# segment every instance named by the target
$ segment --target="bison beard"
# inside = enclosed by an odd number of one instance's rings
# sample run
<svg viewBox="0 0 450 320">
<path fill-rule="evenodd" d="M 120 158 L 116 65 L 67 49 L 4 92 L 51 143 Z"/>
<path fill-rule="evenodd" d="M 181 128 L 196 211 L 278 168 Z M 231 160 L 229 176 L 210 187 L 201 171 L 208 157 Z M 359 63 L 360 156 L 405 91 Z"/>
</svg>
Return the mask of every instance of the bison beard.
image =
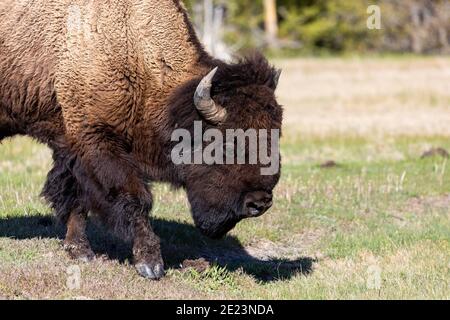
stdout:
<svg viewBox="0 0 450 320">
<path fill-rule="evenodd" d="M 134 264 L 141 275 L 151 279 L 159 279 L 165 274 L 159 238 L 153 231 L 148 218 L 153 201 L 148 182 L 164 182 L 187 190 L 195 224 L 206 236 L 221 238 L 242 219 L 259 216 L 268 210 L 272 203 L 272 192 L 280 176 L 260 176 L 260 165 L 210 166 L 201 165 L 175 166 L 170 158 L 172 148 L 171 133 L 178 128 L 193 131 L 194 121 L 204 121 L 204 129 L 215 128 L 224 132 L 228 129 L 281 129 L 282 111 L 274 96 L 279 74 L 262 55 L 255 54 L 234 64 L 228 64 L 211 58 L 200 44 L 180 2 L 176 0 L 136 0 L 124 2 L 72 1 L 79 4 L 67 7 L 66 1 L 36 0 L 32 2 L 5 0 L 0 2 L 0 121 L 0 140 L 16 135 L 27 135 L 49 146 L 53 152 L 53 167 L 49 173 L 42 194 L 51 205 L 56 216 L 68 227 L 64 247 L 73 258 L 89 261 L 94 257 L 86 235 L 88 214 L 95 214 L 114 232 L 132 243 Z"/>
</svg>

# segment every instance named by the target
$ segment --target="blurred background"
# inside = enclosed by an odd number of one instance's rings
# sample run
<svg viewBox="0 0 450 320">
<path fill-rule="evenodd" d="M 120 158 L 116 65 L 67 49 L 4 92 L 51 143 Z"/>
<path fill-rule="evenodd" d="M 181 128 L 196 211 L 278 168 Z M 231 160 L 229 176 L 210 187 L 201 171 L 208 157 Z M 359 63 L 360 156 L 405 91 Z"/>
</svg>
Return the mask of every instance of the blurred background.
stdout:
<svg viewBox="0 0 450 320">
<path fill-rule="evenodd" d="M 302 54 L 365 53 L 404 53 L 427 54 L 450 54 L 450 2 L 446 0 L 285 0 L 185 0 L 186 4 L 196 25 L 198 33 L 209 50 L 216 55 L 223 58 L 245 49 L 254 48 L 264 49 L 270 52 L 294 55 Z M 368 16 L 374 13 L 372 5 L 378 6 L 381 16 L 381 29 L 369 29 L 367 24 Z"/>
<path fill-rule="evenodd" d="M 197 32 L 209 52 L 221 59 L 229 60 L 255 49 L 263 51 L 274 63 L 284 71 L 278 92 L 279 99 L 285 107 L 285 122 L 286 140 L 309 136 L 358 136 L 366 139 L 371 135 L 391 136 L 420 134 L 441 135 L 449 133 L 450 114 L 449 110 L 450 74 L 448 59 L 450 52 L 450 0 L 257 0 L 253 1 L 237 0 L 185 0 L 186 4 L 196 27 Z"/>
</svg>

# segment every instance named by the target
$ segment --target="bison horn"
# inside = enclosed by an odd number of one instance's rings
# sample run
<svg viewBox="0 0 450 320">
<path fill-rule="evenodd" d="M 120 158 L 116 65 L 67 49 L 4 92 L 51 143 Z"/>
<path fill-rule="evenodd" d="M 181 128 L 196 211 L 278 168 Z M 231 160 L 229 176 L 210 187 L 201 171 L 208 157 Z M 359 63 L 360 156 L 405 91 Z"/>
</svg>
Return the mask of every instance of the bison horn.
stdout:
<svg viewBox="0 0 450 320">
<path fill-rule="evenodd" d="M 212 122 L 210 123 L 218 124 L 224 121 L 226 117 L 226 110 L 220 106 L 215 103 L 211 96 L 212 81 L 218 69 L 217 67 L 204 77 L 198 86 L 195 93 L 194 98 L 194 102 L 197 109 L 207 121 Z"/>
</svg>

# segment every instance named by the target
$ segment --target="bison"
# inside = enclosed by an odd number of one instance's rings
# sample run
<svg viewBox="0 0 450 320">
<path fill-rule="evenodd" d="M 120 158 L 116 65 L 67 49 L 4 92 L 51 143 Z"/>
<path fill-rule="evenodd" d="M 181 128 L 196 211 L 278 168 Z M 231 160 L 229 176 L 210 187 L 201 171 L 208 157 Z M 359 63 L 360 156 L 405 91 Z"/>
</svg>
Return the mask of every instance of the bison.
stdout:
<svg viewBox="0 0 450 320">
<path fill-rule="evenodd" d="M 171 138 L 173 131 L 180 128 L 191 131 L 195 121 L 202 121 L 204 130 L 212 128 L 224 132 L 228 129 L 281 129 L 283 108 L 277 103 L 275 92 L 280 74 L 261 54 L 254 53 L 233 63 L 216 60 L 206 52 L 198 40 L 183 4 L 178 0 L 120 0 L 112 1 L 90 0 L 1 0 L 0 5 L 0 140 L 16 135 L 25 135 L 49 146 L 53 153 L 53 167 L 49 173 L 42 194 L 67 229 L 64 247 L 72 258 L 88 261 L 94 257 L 85 232 L 88 214 L 98 216 L 110 229 L 132 244 L 134 265 L 141 276 L 157 280 L 165 275 L 159 237 L 153 232 L 148 216 L 153 203 L 149 182 L 162 182 L 186 190 L 195 224 L 206 235 L 213 238 L 221 238 L 241 220 L 265 213 L 272 206 L 272 192 L 280 177 L 280 172 L 269 176 L 260 175 L 261 163 L 226 165 L 187 164 L 175 165 L 170 156 L 174 143 Z"/>
</svg>

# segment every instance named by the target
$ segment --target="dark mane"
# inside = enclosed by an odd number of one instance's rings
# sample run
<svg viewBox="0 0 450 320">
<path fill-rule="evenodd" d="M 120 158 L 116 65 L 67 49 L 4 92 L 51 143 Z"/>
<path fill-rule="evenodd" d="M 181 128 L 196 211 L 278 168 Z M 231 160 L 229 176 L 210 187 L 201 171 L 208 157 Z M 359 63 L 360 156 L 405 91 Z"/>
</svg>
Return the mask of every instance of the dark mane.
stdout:
<svg viewBox="0 0 450 320">
<path fill-rule="evenodd" d="M 233 88 L 240 88 L 253 85 L 266 86 L 272 89 L 276 88 L 275 78 L 277 71 L 260 52 L 254 52 L 239 60 L 237 63 L 231 64 L 226 64 L 220 65 L 219 70 L 213 82 L 213 94 L 219 94 L 225 91 L 227 91 Z"/>
</svg>

